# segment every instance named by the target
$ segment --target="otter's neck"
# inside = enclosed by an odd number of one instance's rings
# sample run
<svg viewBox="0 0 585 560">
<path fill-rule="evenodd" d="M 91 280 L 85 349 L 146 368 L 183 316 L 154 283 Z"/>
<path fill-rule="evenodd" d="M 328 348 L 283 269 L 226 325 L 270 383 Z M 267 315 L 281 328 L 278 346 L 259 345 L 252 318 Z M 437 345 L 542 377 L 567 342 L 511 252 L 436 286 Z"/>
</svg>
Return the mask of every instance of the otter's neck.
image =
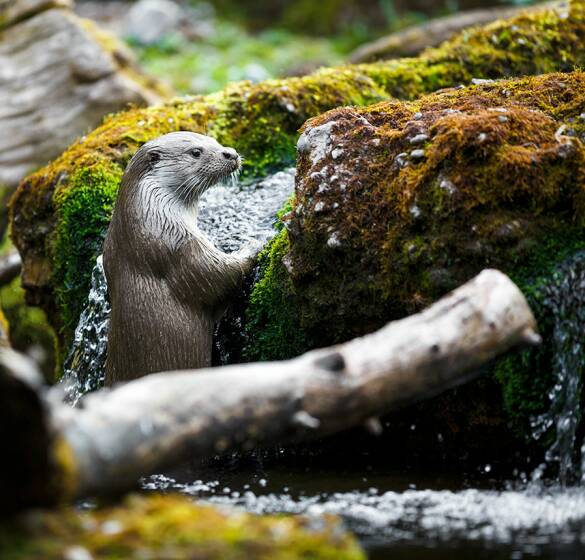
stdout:
<svg viewBox="0 0 585 560">
<path fill-rule="evenodd" d="M 166 187 L 162 186 L 154 181 L 144 180 L 140 185 L 137 193 L 140 200 L 138 207 L 141 213 L 139 217 L 149 234 L 166 240 L 171 246 L 175 247 L 187 238 L 196 238 L 204 234 L 197 228 L 197 221 L 199 198 L 194 199 L 186 203 L 181 200 Z"/>
</svg>

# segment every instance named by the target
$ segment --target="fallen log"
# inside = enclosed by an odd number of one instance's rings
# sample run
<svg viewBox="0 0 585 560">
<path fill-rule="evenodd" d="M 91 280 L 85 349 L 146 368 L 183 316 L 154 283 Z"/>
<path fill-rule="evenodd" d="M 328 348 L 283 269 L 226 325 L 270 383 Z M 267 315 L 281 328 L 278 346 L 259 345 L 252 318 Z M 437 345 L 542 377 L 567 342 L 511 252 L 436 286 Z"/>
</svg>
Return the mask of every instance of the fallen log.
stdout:
<svg viewBox="0 0 585 560">
<path fill-rule="evenodd" d="M 244 364 L 212 369 L 154 374 L 110 390 L 103 390 L 84 397 L 81 410 L 53 404 L 48 419 L 51 425 L 52 440 L 59 449 L 52 464 L 61 464 L 61 473 L 56 469 L 61 494 L 70 498 L 113 493 L 131 487 L 140 476 L 161 470 L 190 457 L 204 458 L 232 449 L 249 449 L 255 446 L 305 440 L 330 434 L 363 423 L 375 424 L 378 415 L 439 393 L 478 375 L 478 368 L 515 346 L 539 342 L 534 318 L 520 290 L 503 274 L 494 270 L 485 270 L 475 278 L 421 313 L 389 324 L 377 332 L 333 347 L 312 351 L 290 361 Z"/>
<path fill-rule="evenodd" d="M 506 7 L 497 7 L 469 10 L 434 19 L 418 25 L 414 25 L 361 46 L 349 55 L 349 62 L 354 64 L 372 62 L 396 58 L 416 56 L 426 48 L 437 46 L 464 29 L 489 23 L 497 20 L 512 17 L 519 13 L 538 10 L 546 7 L 553 8 L 561 7 L 561 3 L 538 4 L 534 6 Z"/>
<path fill-rule="evenodd" d="M 516 345 L 537 341 L 534 319 L 521 291 L 501 272 L 488 270 L 420 314 L 391 323 L 376 333 L 333 347 L 314 351 L 287 362 L 241 364 L 220 369 L 155 374 L 112 390 L 87 396 L 83 408 L 72 417 L 69 412 L 59 426 L 78 464 L 77 496 L 100 494 L 129 487 L 141 475 L 162 469 L 190 456 L 206 457 L 234 448 L 250 448 L 256 445 L 304 439 L 330 434 L 366 421 L 392 409 L 432 396 L 474 376 L 478 367 Z"/>
</svg>

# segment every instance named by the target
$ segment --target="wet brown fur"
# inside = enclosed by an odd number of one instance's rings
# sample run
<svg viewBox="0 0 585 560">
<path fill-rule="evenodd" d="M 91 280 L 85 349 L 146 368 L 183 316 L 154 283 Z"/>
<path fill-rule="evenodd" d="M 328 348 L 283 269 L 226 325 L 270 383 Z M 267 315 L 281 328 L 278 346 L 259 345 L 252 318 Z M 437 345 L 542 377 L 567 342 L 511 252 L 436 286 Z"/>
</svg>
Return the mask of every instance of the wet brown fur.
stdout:
<svg viewBox="0 0 585 560">
<path fill-rule="evenodd" d="M 229 295 L 239 287 L 247 270 L 253 265 L 254 259 L 249 255 L 236 254 L 228 255 L 218 250 L 195 226 L 187 228 L 181 219 L 173 220 L 174 212 L 183 208 L 169 197 L 173 211 L 162 211 L 160 199 L 152 195 L 146 199 L 139 187 L 152 173 L 152 150 L 144 147 L 134 157 L 125 173 L 104 247 L 104 264 L 112 310 L 109 329 L 106 369 L 106 385 L 139 377 L 153 372 L 204 367 L 211 365 L 213 325 L 225 308 Z M 195 222 L 196 207 L 191 217 Z M 160 159 L 166 156 L 155 151 Z"/>
</svg>

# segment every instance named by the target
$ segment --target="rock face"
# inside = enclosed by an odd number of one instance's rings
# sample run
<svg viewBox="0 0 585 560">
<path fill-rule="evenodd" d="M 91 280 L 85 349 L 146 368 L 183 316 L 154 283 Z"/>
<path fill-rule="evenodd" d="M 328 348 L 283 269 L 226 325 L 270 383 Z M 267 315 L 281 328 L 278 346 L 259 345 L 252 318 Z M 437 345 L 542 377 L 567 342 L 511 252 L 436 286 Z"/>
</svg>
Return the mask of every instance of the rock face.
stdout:
<svg viewBox="0 0 585 560">
<path fill-rule="evenodd" d="M 3 132 L 0 142 L 0 184 L 14 186 L 29 172 L 47 163 L 79 136 L 95 127 L 105 114 L 122 109 L 130 103 L 141 105 L 161 101 L 163 91 L 138 73 L 127 50 L 113 38 L 96 29 L 91 22 L 77 18 L 67 8 L 69 1 L 19 0 L 0 4 L 0 82 L 0 126 Z"/>
<path fill-rule="evenodd" d="M 251 293 L 248 311 L 248 358 L 255 360 L 286 358 L 312 347 L 324 346 L 368 332 L 387 321 L 417 311 L 487 267 L 499 268 L 512 277 L 530 298 L 537 312 L 547 306 L 538 305 L 535 288 L 563 262 L 585 246 L 585 73 L 575 72 L 496 82 L 447 90 L 409 102 L 389 101 L 366 108 L 340 108 L 307 122 L 298 144 L 299 156 L 295 199 L 284 221 L 285 227 L 264 254 L 260 276 Z M 482 392 L 465 400 L 465 412 L 445 399 L 437 405 L 448 415 L 461 415 L 451 426 L 491 427 L 496 423 L 506 432 L 510 424 L 520 433 L 529 431 L 529 416 L 546 404 L 547 389 L 552 386 L 551 347 L 545 344 L 539 352 L 498 370 L 499 384 L 481 381 Z M 551 341 L 551 316 L 539 315 L 545 341 Z"/>
<path fill-rule="evenodd" d="M 548 10 L 498 23 L 459 36 L 439 48 L 428 51 L 419 58 L 322 70 L 308 77 L 269 81 L 258 85 L 236 84 L 219 93 L 204 97 L 189 98 L 149 109 L 129 111 L 110 118 L 100 128 L 75 144 L 53 163 L 22 182 L 12 203 L 12 232 L 14 241 L 23 257 L 23 279 L 30 301 L 43 306 L 59 333 L 61 342 L 69 343 L 88 292 L 91 270 L 101 247 L 124 167 L 141 144 L 156 136 L 175 130 L 189 130 L 211 134 L 223 144 L 233 146 L 246 157 L 245 173 L 258 175 L 294 163 L 298 129 L 306 119 L 338 106 L 370 104 L 390 97 L 414 98 L 425 92 L 462 83 L 470 84 L 473 78 L 489 78 L 540 73 L 553 70 L 570 71 L 576 66 L 585 65 L 585 19 L 582 0 L 573 0 L 570 12 Z M 338 243 L 331 235 L 330 246 Z M 424 142 L 412 149 L 424 149 Z"/>
</svg>

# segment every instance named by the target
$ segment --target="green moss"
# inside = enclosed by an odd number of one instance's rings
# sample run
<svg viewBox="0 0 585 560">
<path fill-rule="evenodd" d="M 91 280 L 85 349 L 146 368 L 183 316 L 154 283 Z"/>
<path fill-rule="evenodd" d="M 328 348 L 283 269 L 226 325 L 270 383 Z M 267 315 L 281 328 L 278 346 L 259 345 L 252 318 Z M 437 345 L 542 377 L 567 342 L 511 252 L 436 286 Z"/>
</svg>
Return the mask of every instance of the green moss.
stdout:
<svg viewBox="0 0 585 560">
<path fill-rule="evenodd" d="M 122 169 L 118 166 L 110 166 L 99 163 L 91 167 L 82 167 L 73 174 L 69 180 L 70 188 L 55 190 L 54 203 L 58 210 L 58 225 L 56 229 L 52 249 L 55 261 L 54 278 L 56 289 L 56 301 L 62 322 L 62 331 L 71 332 L 75 329 L 85 298 L 96 256 L 100 253 L 105 233 L 113 208 L 122 174 Z M 86 262 L 88 266 L 79 269 L 74 265 L 79 262 Z"/>
<path fill-rule="evenodd" d="M 301 326 L 301 319 L 291 303 L 296 298 L 296 292 L 281 262 L 289 250 L 287 231 L 282 231 L 270 244 L 259 257 L 259 267 L 262 272 L 254 287 L 249 304 L 249 312 L 247 318 L 247 331 L 252 334 L 253 342 L 244 349 L 244 357 L 253 360 L 268 360 L 277 356 L 282 359 L 295 357 L 311 345 Z"/>
<path fill-rule="evenodd" d="M 21 352 L 27 352 L 34 349 L 35 356 L 39 359 L 45 379 L 49 382 L 54 381 L 55 367 L 55 345 L 56 341 L 54 331 L 48 322 L 45 314 L 42 309 L 27 305 L 25 299 L 25 293 L 21 286 L 20 278 L 15 278 L 11 283 L 0 288 L 0 311 L 5 316 L 8 328 L 10 344 L 15 349 Z M 42 355 L 38 353 L 39 349 Z"/>
<path fill-rule="evenodd" d="M 547 302 L 547 288 L 558 279 L 558 267 L 585 248 L 585 237 L 561 235 L 544 238 L 539 251 L 535 256 L 533 266 L 513 271 L 511 275 L 523 292 L 536 318 L 540 334 L 545 343 L 536 348 L 531 348 L 505 357 L 494 366 L 495 377 L 502 386 L 503 400 L 508 420 L 515 433 L 519 436 L 524 437 L 532 433 L 531 420 L 549 409 L 550 404 L 548 396 L 557 380 L 553 376 L 554 362 L 554 351 L 553 346 L 555 321 Z M 544 438 L 541 443 L 546 444 L 548 440 Z M 568 300 L 565 307 L 569 308 L 570 303 Z M 547 437 L 553 437 L 552 431 Z"/>
<path fill-rule="evenodd" d="M 23 181 L 12 201 L 13 238 L 23 257 L 29 298 L 44 307 L 59 332 L 60 341 L 67 346 L 86 292 L 92 263 L 99 249 L 100 226 L 105 228 L 119 177 L 128 160 L 141 144 L 154 137 L 177 129 L 208 133 L 224 144 L 234 146 L 245 158 L 246 175 L 258 175 L 294 163 L 298 129 L 306 119 L 338 106 L 370 104 L 392 96 L 410 99 L 434 89 L 470 82 L 472 78 L 491 78 L 556 70 L 569 70 L 584 63 L 585 18 L 579 8 L 583 0 L 573 0 L 571 16 L 548 11 L 522 16 L 461 34 L 437 49 L 428 50 L 417 58 L 321 70 L 307 77 L 268 81 L 257 85 L 245 83 L 235 84 L 216 94 L 174 101 L 162 106 L 131 110 L 108 118 L 101 127 L 69 148 L 60 158 Z M 364 294 L 371 290 L 364 279 Z M 509 153 L 509 162 L 512 166 L 514 153 Z M 406 250 L 400 246 L 398 255 Z"/>
<path fill-rule="evenodd" d="M 0 527 L 0 545 L 3 560 L 14 560 L 37 558 L 55 560 L 73 556 L 73 550 L 81 547 L 88 557 L 106 560 L 154 558 L 195 558 L 203 560 L 246 560 L 250 559 L 279 560 L 307 559 L 338 560 L 359 560 L 366 558 L 353 538 L 340 529 L 338 519 L 326 516 L 318 527 L 311 527 L 311 523 L 304 518 L 279 516 L 263 517 L 242 513 L 224 513 L 212 506 L 196 505 L 185 497 L 151 495 L 147 496 L 131 496 L 120 506 L 80 512 L 70 509 L 30 514 L 17 522 L 3 523 Z"/>
<path fill-rule="evenodd" d="M 321 160 L 304 151 L 298 162 L 296 197 L 290 214 L 283 218 L 287 227 L 273 242 L 261 263 L 260 281 L 252 288 L 248 313 L 248 356 L 253 359 L 279 359 L 286 356 L 293 331 L 296 353 L 317 346 L 329 345 L 377 329 L 384 323 L 418 311 L 488 267 L 502 269 L 529 295 L 544 329 L 550 320 L 539 306 L 538 284 L 559 262 L 585 246 L 585 123 L 580 116 L 585 109 L 585 72 L 554 74 L 444 91 L 409 102 L 386 102 L 366 108 L 337 109 L 307 122 L 306 132 L 327 124 L 330 128 L 330 147 L 341 147 L 342 155 L 334 160 L 330 149 Z M 498 371 L 508 414 L 518 432 L 526 433 L 530 414 L 544 409 L 550 384 L 550 346 L 538 351 L 504 362 Z M 411 156 L 413 149 L 424 149 L 423 158 Z M 422 143 L 413 145 L 410 140 L 423 134 Z"/>
</svg>

